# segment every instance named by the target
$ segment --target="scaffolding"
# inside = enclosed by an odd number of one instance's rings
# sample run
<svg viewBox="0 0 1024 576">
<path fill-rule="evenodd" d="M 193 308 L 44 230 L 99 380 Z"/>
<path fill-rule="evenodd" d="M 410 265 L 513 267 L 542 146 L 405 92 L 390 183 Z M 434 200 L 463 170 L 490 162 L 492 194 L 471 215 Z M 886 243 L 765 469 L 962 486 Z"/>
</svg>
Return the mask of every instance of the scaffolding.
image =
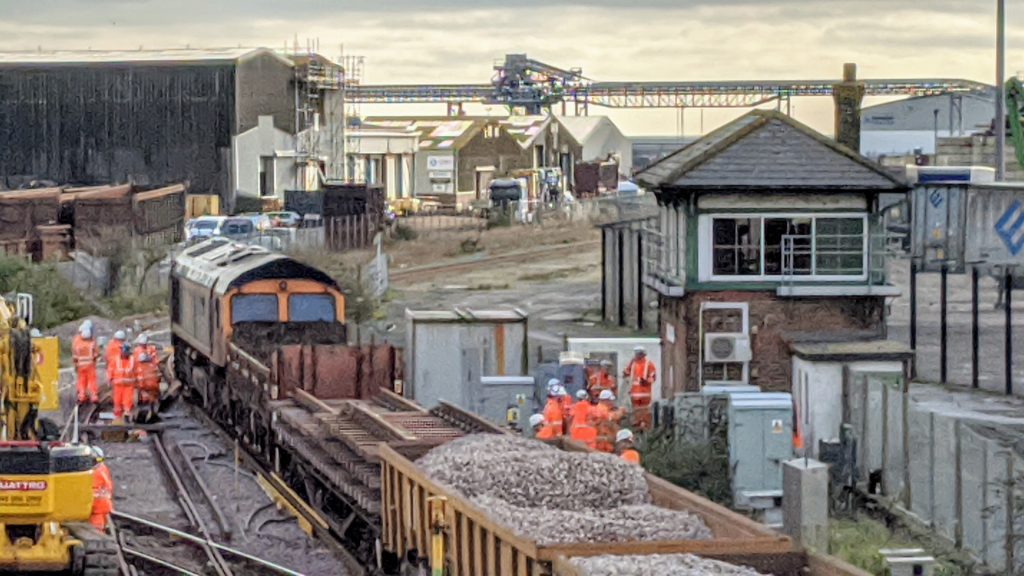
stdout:
<svg viewBox="0 0 1024 576">
<path fill-rule="evenodd" d="M 321 54 L 319 40 L 307 39 L 304 48 L 300 48 L 297 39 L 288 54 L 295 64 L 295 125 L 297 161 L 307 166 L 304 188 L 315 189 L 323 179 L 340 176 L 344 160 L 344 68 Z"/>
</svg>

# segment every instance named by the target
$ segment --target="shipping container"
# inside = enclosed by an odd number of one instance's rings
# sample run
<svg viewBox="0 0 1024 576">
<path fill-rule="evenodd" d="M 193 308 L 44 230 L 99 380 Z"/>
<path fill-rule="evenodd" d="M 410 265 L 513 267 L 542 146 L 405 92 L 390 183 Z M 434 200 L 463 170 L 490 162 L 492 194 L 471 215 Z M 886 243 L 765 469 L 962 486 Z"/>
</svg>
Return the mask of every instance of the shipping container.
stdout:
<svg viewBox="0 0 1024 576">
<path fill-rule="evenodd" d="M 566 558 L 609 554 L 618 555 L 643 555 L 659 553 L 687 553 L 748 563 L 773 570 L 772 574 L 787 575 L 803 574 L 845 576 L 863 576 L 867 574 L 832 559 L 812 558 L 796 548 L 790 539 L 748 518 L 652 475 L 646 475 L 653 503 L 666 508 L 689 511 L 701 516 L 714 536 L 712 540 L 565 544 L 543 545 L 492 520 L 485 511 L 457 493 L 431 480 L 414 462 L 388 446 L 382 444 L 379 451 L 381 470 L 381 537 L 384 550 L 401 559 L 413 551 L 425 556 L 432 553 L 432 536 L 438 529 L 443 535 L 443 558 L 450 576 L 568 576 Z M 443 522 L 434 522 L 431 506 L 437 497 L 444 498 Z M 568 450 L 587 450 L 580 445 L 560 440 L 559 446 Z"/>
<path fill-rule="evenodd" d="M 912 255 L 917 259 L 921 270 L 938 271 L 944 264 L 953 273 L 965 272 L 970 265 L 995 266 L 1024 264 L 1024 182 L 986 183 L 939 182 L 920 184 L 912 191 Z"/>
</svg>

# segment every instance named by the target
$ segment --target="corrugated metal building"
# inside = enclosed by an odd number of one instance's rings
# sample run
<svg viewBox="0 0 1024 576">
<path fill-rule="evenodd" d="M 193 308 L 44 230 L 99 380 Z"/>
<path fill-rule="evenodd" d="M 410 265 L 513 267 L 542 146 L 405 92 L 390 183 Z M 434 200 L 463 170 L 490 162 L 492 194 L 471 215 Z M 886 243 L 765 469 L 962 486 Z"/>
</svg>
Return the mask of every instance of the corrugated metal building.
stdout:
<svg viewBox="0 0 1024 576">
<path fill-rule="evenodd" d="M 0 183 L 12 188 L 32 179 L 88 184 L 134 182 L 145 186 L 188 180 L 191 193 L 219 194 L 229 208 L 233 206 L 240 173 L 250 168 L 262 174 L 263 158 L 232 158 L 233 138 L 257 128 L 261 116 L 273 117 L 272 126 L 294 136 L 304 126 L 297 109 L 306 105 L 307 86 L 299 86 L 294 62 L 268 49 L 237 48 L 115 51 L 0 52 Z M 260 190 L 241 192 L 260 195 Z"/>
</svg>

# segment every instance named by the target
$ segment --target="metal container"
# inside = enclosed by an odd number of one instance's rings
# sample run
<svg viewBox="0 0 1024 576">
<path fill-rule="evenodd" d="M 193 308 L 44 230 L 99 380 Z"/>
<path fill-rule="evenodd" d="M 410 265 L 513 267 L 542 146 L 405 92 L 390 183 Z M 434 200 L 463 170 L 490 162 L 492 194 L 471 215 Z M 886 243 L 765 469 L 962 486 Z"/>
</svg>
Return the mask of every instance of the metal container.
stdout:
<svg viewBox="0 0 1024 576">
<path fill-rule="evenodd" d="M 750 507 L 757 498 L 782 498 L 782 463 L 792 457 L 792 400 L 789 393 L 748 393 L 729 396 L 728 423 L 729 455 L 734 501 L 739 508 Z"/>
<path fill-rule="evenodd" d="M 1024 264 L 1024 183 L 948 183 L 921 183 L 912 191 L 912 254 L 918 261 L 921 271 L 939 271 L 944 263 L 952 273 L 965 272 L 971 265 L 996 266 Z"/>
<path fill-rule="evenodd" d="M 526 376 L 528 367 L 527 314 L 519 309 L 491 311 L 457 309 L 450 311 L 406 311 L 406 317 L 409 324 L 405 374 L 407 379 L 403 394 L 428 408 L 434 407 L 443 399 L 463 409 L 475 411 L 477 394 L 472 388 L 481 386 L 481 378 L 489 376 Z"/>
</svg>

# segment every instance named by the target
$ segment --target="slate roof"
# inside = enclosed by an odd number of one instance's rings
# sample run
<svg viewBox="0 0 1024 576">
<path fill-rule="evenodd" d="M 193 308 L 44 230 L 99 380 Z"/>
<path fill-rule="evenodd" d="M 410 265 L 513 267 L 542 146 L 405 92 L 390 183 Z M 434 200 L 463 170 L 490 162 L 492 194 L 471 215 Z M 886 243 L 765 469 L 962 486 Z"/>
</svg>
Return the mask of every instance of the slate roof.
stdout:
<svg viewBox="0 0 1024 576">
<path fill-rule="evenodd" d="M 646 168 L 637 175 L 637 181 L 650 188 L 775 190 L 779 189 L 904 191 L 908 185 L 875 163 L 785 115 L 774 111 L 754 110 Z"/>
</svg>

